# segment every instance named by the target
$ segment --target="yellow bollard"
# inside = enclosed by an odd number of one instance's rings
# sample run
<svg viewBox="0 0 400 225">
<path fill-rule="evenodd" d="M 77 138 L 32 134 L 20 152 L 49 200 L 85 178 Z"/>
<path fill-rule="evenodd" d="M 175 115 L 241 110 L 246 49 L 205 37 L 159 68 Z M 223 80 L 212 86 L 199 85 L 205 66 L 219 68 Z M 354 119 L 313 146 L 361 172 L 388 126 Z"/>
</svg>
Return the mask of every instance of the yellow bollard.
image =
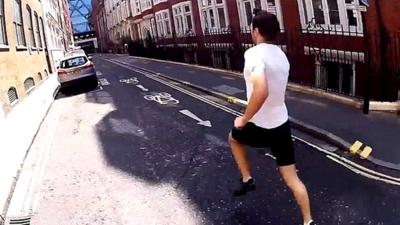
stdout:
<svg viewBox="0 0 400 225">
<path fill-rule="evenodd" d="M 357 141 L 351 146 L 350 151 L 350 153 L 354 155 L 355 154 L 359 151 L 363 144 L 362 142 L 358 141 Z"/>
<path fill-rule="evenodd" d="M 372 152 L 372 148 L 369 146 L 367 146 L 363 145 L 363 143 L 359 141 L 356 141 L 349 149 L 351 154 L 354 155 L 358 154 L 359 155 L 361 159 L 366 159 L 370 156 Z"/>
<path fill-rule="evenodd" d="M 372 148 L 368 146 L 364 148 L 364 149 L 360 154 L 360 158 L 363 159 L 367 159 L 370 155 L 372 152 Z"/>
</svg>

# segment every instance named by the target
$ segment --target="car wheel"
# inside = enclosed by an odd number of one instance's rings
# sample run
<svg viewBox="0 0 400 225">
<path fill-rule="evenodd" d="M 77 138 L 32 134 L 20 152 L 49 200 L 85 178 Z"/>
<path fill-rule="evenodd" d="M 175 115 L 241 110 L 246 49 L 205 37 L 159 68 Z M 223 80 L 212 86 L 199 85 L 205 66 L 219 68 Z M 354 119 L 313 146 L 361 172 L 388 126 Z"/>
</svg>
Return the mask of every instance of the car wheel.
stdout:
<svg viewBox="0 0 400 225">
<path fill-rule="evenodd" d="M 90 82 L 91 85 L 93 85 L 93 88 L 97 88 L 98 86 L 98 78 L 96 76 L 92 76 L 94 77 L 91 77 Z"/>
</svg>

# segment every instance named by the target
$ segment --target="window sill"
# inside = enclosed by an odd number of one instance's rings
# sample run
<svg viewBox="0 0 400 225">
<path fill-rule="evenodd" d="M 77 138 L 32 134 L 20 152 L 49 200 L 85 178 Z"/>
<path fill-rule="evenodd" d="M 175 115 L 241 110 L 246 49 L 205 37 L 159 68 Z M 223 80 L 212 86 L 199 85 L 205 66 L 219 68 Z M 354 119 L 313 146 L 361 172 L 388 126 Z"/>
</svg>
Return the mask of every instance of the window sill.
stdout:
<svg viewBox="0 0 400 225">
<path fill-rule="evenodd" d="M 159 4 L 167 2 L 168 1 L 160 1 L 156 3 L 152 6 L 160 5 Z"/>
<path fill-rule="evenodd" d="M 0 44 L 0 51 L 9 51 L 9 49 L 10 49 L 8 45 L 4 45 Z"/>
<path fill-rule="evenodd" d="M 18 104 L 19 100 L 18 99 L 10 103 L 10 106 L 13 107 Z"/>
<path fill-rule="evenodd" d="M 302 33 L 305 34 L 309 34 L 330 35 L 351 36 L 359 37 L 363 37 L 364 35 L 364 31 L 358 27 L 350 27 L 345 29 L 341 29 L 333 27 L 330 26 L 332 25 L 324 24 L 318 24 L 311 26 L 311 27 L 306 24 L 302 24 Z"/>
<path fill-rule="evenodd" d="M 152 7 L 147 7 L 149 8 L 142 8 L 141 12 L 142 10 L 142 12 L 152 9 Z"/>
<path fill-rule="evenodd" d="M 318 30 L 303 30 L 302 33 L 305 34 L 309 34 L 326 35 L 336 35 L 341 36 L 358 37 L 364 37 L 364 33 L 359 31 L 332 31 L 328 30 L 324 31 Z"/>
<path fill-rule="evenodd" d="M 16 50 L 19 51 L 24 51 L 28 50 L 28 47 L 26 46 L 16 46 Z"/>
<path fill-rule="evenodd" d="M 32 87 L 27 90 L 26 90 L 25 94 L 29 94 L 34 90 L 35 86 Z"/>
</svg>

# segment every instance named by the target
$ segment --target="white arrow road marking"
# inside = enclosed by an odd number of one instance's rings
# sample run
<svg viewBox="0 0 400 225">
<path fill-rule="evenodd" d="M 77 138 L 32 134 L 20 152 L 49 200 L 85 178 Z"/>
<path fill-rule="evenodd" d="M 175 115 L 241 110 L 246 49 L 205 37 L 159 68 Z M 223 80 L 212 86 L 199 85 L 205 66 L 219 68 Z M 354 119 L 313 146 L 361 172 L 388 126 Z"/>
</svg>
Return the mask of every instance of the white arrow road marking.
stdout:
<svg viewBox="0 0 400 225">
<path fill-rule="evenodd" d="M 211 122 L 207 120 L 208 121 L 204 121 L 188 110 L 182 110 L 179 112 L 197 121 L 199 122 L 196 124 L 208 127 L 212 127 Z"/>
<path fill-rule="evenodd" d="M 136 87 L 137 87 L 143 91 L 148 92 L 146 91 L 150 91 L 149 90 L 141 85 L 136 85 Z"/>
<path fill-rule="evenodd" d="M 98 76 L 102 76 L 104 74 L 100 71 L 97 71 L 96 74 Z"/>
</svg>

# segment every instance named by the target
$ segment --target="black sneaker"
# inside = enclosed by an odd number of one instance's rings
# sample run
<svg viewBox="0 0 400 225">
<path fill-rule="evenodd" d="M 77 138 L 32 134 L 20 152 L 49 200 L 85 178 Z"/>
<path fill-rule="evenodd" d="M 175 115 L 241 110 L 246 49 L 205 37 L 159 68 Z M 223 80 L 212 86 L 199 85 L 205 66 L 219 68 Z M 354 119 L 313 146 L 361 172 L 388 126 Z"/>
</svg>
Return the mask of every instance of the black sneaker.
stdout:
<svg viewBox="0 0 400 225">
<path fill-rule="evenodd" d="M 255 183 L 253 177 L 246 182 L 243 182 L 241 179 L 241 186 L 239 190 L 235 190 L 233 194 L 236 197 L 245 195 L 247 192 L 254 191 L 256 188 Z"/>
</svg>

